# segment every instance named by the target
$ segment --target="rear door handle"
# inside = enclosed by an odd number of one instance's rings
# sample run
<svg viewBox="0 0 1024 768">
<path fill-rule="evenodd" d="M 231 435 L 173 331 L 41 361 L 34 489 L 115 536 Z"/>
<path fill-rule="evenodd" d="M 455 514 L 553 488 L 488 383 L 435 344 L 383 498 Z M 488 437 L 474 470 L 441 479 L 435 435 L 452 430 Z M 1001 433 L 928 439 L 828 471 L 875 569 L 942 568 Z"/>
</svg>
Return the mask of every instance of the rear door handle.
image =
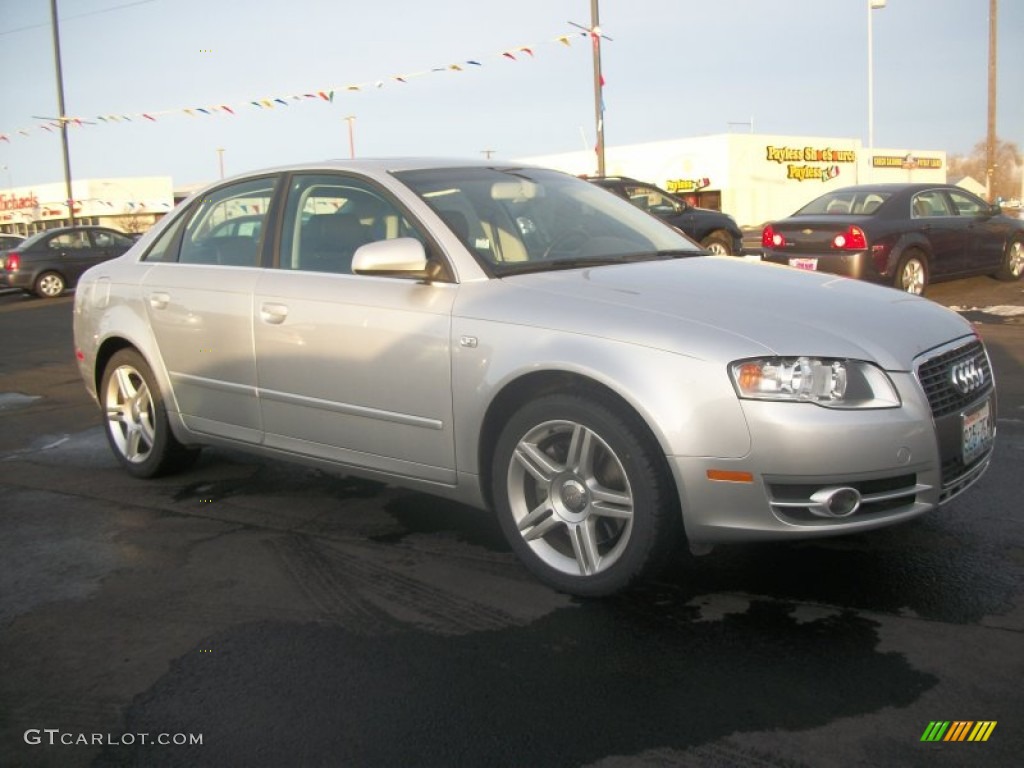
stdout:
<svg viewBox="0 0 1024 768">
<path fill-rule="evenodd" d="M 157 292 L 150 294 L 149 299 L 150 306 L 154 309 L 162 310 L 166 308 L 170 302 L 170 298 L 169 294 L 162 292 Z"/>
<path fill-rule="evenodd" d="M 288 308 L 286 305 L 274 303 L 265 303 L 261 305 L 260 317 L 263 322 L 269 324 L 282 324 L 288 315 Z"/>
</svg>

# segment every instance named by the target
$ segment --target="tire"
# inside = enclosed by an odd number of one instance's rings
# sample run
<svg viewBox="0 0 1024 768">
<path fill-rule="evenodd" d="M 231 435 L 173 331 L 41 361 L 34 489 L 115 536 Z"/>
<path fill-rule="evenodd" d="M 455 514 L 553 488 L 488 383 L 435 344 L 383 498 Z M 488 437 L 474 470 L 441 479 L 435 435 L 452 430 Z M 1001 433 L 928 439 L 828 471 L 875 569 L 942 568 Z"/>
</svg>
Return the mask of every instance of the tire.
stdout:
<svg viewBox="0 0 1024 768">
<path fill-rule="evenodd" d="M 58 272 L 48 271 L 40 275 L 36 280 L 34 284 L 33 291 L 35 295 L 41 298 L 56 298 L 62 295 L 67 287 L 64 279 Z"/>
<path fill-rule="evenodd" d="M 929 272 L 927 259 L 921 251 L 911 250 L 902 256 L 894 275 L 893 285 L 898 289 L 914 295 L 923 295 L 929 281 Z"/>
<path fill-rule="evenodd" d="M 537 578 L 558 590 L 580 596 L 593 597 L 619 592 L 659 568 L 682 541 L 678 499 L 656 442 L 633 414 L 623 414 L 599 400 L 557 393 L 527 403 L 508 420 L 498 440 L 492 466 L 493 500 L 504 535 L 522 562 Z"/>
<path fill-rule="evenodd" d="M 151 478 L 179 471 L 193 463 L 198 454 L 198 449 L 188 448 L 179 443 L 171 431 L 159 388 L 149 366 L 138 352 L 132 349 L 125 349 L 113 354 L 102 375 L 99 397 L 105 416 L 105 429 L 110 446 L 121 465 L 134 477 Z"/>
<path fill-rule="evenodd" d="M 714 255 L 722 255 L 729 256 L 733 255 L 732 241 L 728 235 L 721 231 L 715 231 L 704 238 L 701 242 L 702 247 Z"/>
<path fill-rule="evenodd" d="M 1024 243 L 1020 240 L 1015 240 L 1009 244 L 1002 263 L 998 271 L 993 276 L 1000 280 L 1007 281 L 1014 281 L 1019 280 L 1024 272 Z"/>
</svg>

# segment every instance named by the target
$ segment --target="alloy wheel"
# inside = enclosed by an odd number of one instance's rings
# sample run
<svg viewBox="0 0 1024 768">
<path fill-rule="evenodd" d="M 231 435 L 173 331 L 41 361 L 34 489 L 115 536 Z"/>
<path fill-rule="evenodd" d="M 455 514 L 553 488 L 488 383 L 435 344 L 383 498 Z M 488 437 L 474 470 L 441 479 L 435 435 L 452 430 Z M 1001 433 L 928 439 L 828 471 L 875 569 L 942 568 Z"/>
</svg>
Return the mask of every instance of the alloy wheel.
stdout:
<svg viewBox="0 0 1024 768">
<path fill-rule="evenodd" d="M 596 432 L 577 422 L 560 420 L 541 423 L 530 430 L 517 444 L 508 469 L 507 490 L 513 518 L 520 534 L 536 556 L 551 568 L 569 575 L 591 576 L 605 571 L 618 561 L 627 547 L 632 531 L 634 508 L 633 494 L 622 461 Z"/>
<path fill-rule="evenodd" d="M 148 385 L 138 370 L 126 363 L 116 368 L 108 380 L 104 397 L 108 431 L 116 448 L 128 462 L 138 464 L 145 462 L 154 448 L 156 433 L 154 425 L 154 404 Z"/>
</svg>

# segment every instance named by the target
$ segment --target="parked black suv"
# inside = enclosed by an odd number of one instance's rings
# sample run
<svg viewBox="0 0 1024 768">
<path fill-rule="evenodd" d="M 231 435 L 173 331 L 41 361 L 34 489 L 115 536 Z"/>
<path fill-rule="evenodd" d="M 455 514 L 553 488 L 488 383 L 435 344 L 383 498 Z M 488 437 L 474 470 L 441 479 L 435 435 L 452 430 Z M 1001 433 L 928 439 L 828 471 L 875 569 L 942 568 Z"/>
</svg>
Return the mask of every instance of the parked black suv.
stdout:
<svg viewBox="0 0 1024 768">
<path fill-rule="evenodd" d="M 0 287 L 18 288 L 44 298 L 55 298 L 63 294 L 66 289 L 74 287 L 82 273 L 91 266 L 120 255 L 136 242 L 124 233 L 111 229 L 93 226 L 55 228 L 38 233 L 3 253 L 0 259 Z"/>
<path fill-rule="evenodd" d="M 593 183 L 603 187 L 679 229 L 712 253 L 720 255 L 742 255 L 742 233 L 732 217 L 719 211 L 694 207 L 669 193 L 653 185 L 626 177 L 616 176 L 587 178 Z"/>
</svg>

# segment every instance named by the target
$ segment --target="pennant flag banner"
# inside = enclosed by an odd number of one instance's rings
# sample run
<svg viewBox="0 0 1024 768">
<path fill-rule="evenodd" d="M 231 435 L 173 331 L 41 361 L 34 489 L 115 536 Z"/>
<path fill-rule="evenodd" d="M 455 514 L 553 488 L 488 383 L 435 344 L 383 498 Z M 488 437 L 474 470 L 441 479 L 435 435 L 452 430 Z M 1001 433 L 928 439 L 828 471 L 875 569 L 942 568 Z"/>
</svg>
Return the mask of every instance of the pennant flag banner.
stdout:
<svg viewBox="0 0 1024 768">
<path fill-rule="evenodd" d="M 123 114 L 109 114 L 90 117 L 64 117 L 55 121 L 48 121 L 6 132 L 0 132 L 0 141 L 10 143 L 12 138 L 20 136 L 30 137 L 32 132 L 45 131 L 50 134 L 52 128 L 60 128 L 62 124 L 83 128 L 94 120 L 104 124 L 127 122 L 133 122 L 133 118 L 154 122 L 171 115 L 183 115 L 197 119 L 201 116 L 232 115 L 246 108 L 254 108 L 262 111 L 273 110 L 275 106 L 289 107 L 289 101 L 302 101 L 315 100 L 334 103 L 336 92 L 361 92 L 365 89 L 382 88 L 389 82 L 407 86 L 412 79 L 436 73 L 461 73 L 472 67 L 484 67 L 481 59 L 468 59 L 417 72 L 396 74 L 383 78 L 361 83 L 350 83 L 281 96 L 275 95 L 256 98 L 240 103 L 182 107 L 170 109 Z M 534 58 L 539 45 L 532 44 L 513 47 L 494 54 L 496 58 L 519 62 L 526 58 Z M 573 37 L 590 37 L 592 33 L 588 29 L 570 34 L 561 34 L 547 43 L 571 48 Z"/>
</svg>

